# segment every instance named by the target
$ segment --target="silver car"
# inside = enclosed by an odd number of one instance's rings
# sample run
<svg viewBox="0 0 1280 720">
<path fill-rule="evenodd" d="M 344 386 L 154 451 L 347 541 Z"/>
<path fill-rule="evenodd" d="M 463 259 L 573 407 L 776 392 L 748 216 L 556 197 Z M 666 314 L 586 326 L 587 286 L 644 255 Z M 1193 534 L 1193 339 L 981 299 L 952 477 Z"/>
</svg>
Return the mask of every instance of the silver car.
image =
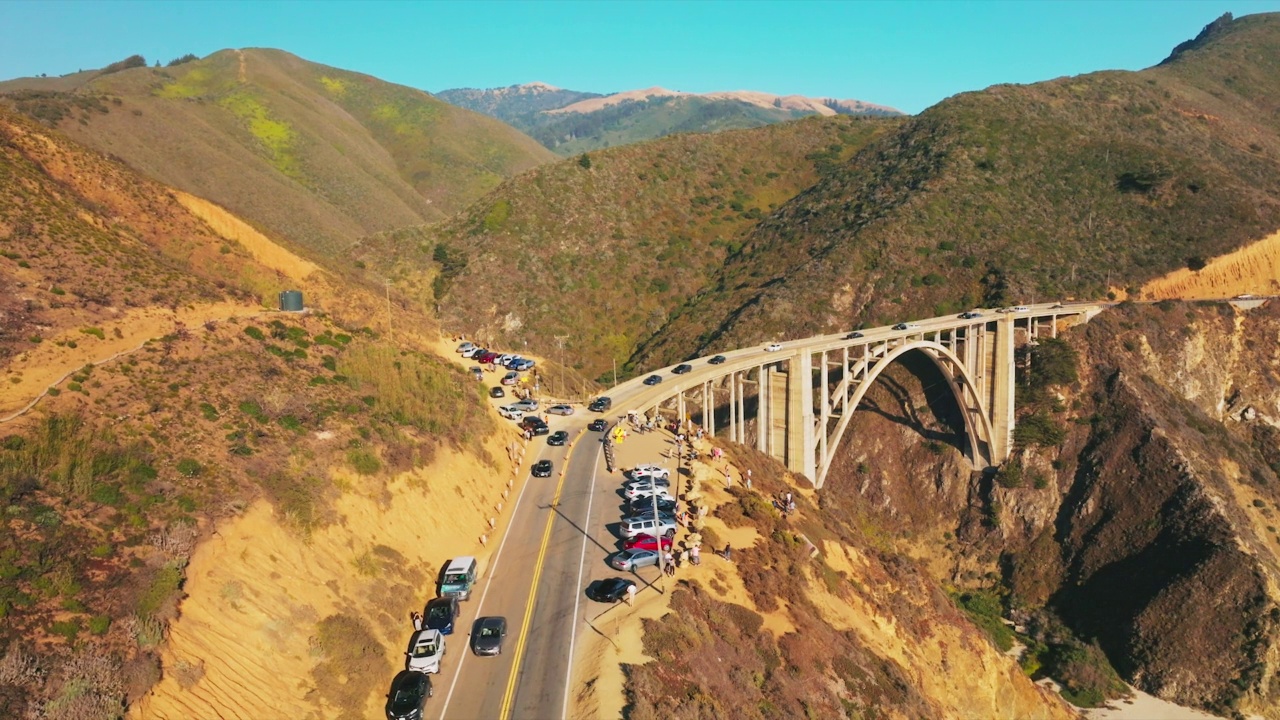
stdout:
<svg viewBox="0 0 1280 720">
<path fill-rule="evenodd" d="M 659 565 L 659 556 L 657 552 L 652 550 L 632 549 L 624 550 L 616 554 L 609 563 L 617 570 L 634 572 L 637 568 Z"/>
<path fill-rule="evenodd" d="M 572 406 L 564 404 L 557 405 L 554 405 L 548 408 L 546 412 L 550 414 L 568 416 L 574 414 L 574 409 Z"/>
</svg>

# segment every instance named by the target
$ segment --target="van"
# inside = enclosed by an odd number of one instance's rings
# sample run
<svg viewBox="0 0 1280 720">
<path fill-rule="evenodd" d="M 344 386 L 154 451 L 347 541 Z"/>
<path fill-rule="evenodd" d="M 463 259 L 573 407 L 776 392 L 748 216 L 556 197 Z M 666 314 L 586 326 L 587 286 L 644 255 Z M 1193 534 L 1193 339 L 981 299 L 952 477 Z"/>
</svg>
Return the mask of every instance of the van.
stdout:
<svg viewBox="0 0 1280 720">
<path fill-rule="evenodd" d="M 595 399 L 589 404 L 588 409 L 594 412 L 605 412 L 610 410 L 612 405 L 611 398 L 602 396 Z"/>
<path fill-rule="evenodd" d="M 477 560 L 471 556 L 453 558 L 445 570 L 441 581 L 439 593 L 441 597 L 455 597 L 461 600 L 468 600 L 477 577 Z"/>
<path fill-rule="evenodd" d="M 657 520 L 650 518 L 641 518 L 626 520 L 621 523 L 621 533 L 624 538 L 630 538 L 642 534 L 653 536 L 665 535 L 669 533 L 675 534 L 676 526 L 675 521 L 665 517 Z"/>
</svg>

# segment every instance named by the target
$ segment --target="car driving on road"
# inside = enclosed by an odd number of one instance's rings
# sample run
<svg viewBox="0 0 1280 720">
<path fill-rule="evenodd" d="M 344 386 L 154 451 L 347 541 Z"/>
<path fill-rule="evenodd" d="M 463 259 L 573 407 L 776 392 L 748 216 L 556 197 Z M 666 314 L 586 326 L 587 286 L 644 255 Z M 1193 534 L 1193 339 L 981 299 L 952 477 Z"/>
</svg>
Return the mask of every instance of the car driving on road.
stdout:
<svg viewBox="0 0 1280 720">
<path fill-rule="evenodd" d="M 423 615 L 426 629 L 438 630 L 441 634 L 446 635 L 452 634 L 455 621 L 459 613 L 458 599 L 454 597 L 444 597 L 434 599 L 427 603 Z"/>
<path fill-rule="evenodd" d="M 631 549 L 621 551 L 614 556 L 610 562 L 610 566 L 622 571 L 633 572 L 640 568 L 656 565 L 660 562 L 658 552 L 651 550 Z"/>
<path fill-rule="evenodd" d="M 558 430 L 548 436 L 547 444 L 553 446 L 562 446 L 566 444 L 568 437 L 568 433 L 563 430 Z"/>
<path fill-rule="evenodd" d="M 672 369 L 672 373 L 677 375 L 682 374 L 688 373 L 692 370 L 692 366 L 688 364 L 681 364 Z"/>
<path fill-rule="evenodd" d="M 612 401 L 610 397 L 602 396 L 592 400 L 588 406 L 588 410 L 595 412 L 605 412 L 611 409 L 612 405 Z"/>
<path fill-rule="evenodd" d="M 655 374 L 646 377 L 642 384 L 646 385 L 651 386 L 659 384 L 662 382 L 662 376 Z"/>
<path fill-rule="evenodd" d="M 505 390 L 499 386 L 494 386 L 489 392 L 489 396 L 492 398 L 500 398 L 505 397 Z"/>
<path fill-rule="evenodd" d="M 845 339 L 858 339 L 864 337 L 863 333 L 859 331 L 854 331 L 845 335 Z"/>
<path fill-rule="evenodd" d="M 607 422 L 603 419 L 597 419 L 588 424 L 588 430 L 595 432 L 601 432 L 607 429 Z"/>
<path fill-rule="evenodd" d="M 543 459 L 537 462 L 532 466 L 531 473 L 534 477 L 550 477 L 553 468 L 552 461 Z"/>
<path fill-rule="evenodd" d="M 920 325 L 916 323 L 907 323 L 899 323 L 893 326 L 892 329 L 901 331 L 904 330 L 910 330 L 919 329 Z"/>
<path fill-rule="evenodd" d="M 726 356 L 718 354 L 712 357 L 708 360 L 708 364 L 711 364 L 715 365 L 724 363 L 726 360 Z"/>
<path fill-rule="evenodd" d="M 774 342 L 776 343 L 771 343 L 765 346 L 764 349 L 767 352 L 776 352 L 782 350 L 782 344 Z"/>
<path fill-rule="evenodd" d="M 433 629 L 423 629 L 414 633 L 411 637 L 407 652 L 407 669 L 419 671 L 425 673 L 439 673 L 441 660 L 445 650 L 445 641 L 440 631 Z"/>
<path fill-rule="evenodd" d="M 430 679 L 425 673 L 409 670 L 403 670 L 396 675 L 391 685 L 385 709 L 387 720 L 419 720 L 423 717 L 426 700 L 434 694 Z"/>
<path fill-rule="evenodd" d="M 471 647 L 474 654 L 481 656 L 495 656 L 501 654 L 502 646 L 506 635 L 507 623 L 505 617 L 491 616 L 478 618 L 473 625 L 471 637 Z"/>
<path fill-rule="evenodd" d="M 513 405 L 499 406 L 499 413 L 504 418 L 516 421 L 521 421 L 524 417 L 524 412 Z"/>
</svg>

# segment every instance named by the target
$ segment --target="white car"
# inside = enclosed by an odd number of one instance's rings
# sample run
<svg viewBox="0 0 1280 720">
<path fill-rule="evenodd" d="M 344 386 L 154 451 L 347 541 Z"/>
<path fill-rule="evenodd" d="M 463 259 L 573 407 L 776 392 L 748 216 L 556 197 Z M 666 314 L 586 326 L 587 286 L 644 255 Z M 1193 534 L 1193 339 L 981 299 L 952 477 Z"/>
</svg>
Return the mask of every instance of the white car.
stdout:
<svg viewBox="0 0 1280 720">
<path fill-rule="evenodd" d="M 574 412 L 573 406 L 562 404 L 550 406 L 546 411 L 548 414 L 552 414 L 566 416 L 572 415 Z"/>
<path fill-rule="evenodd" d="M 626 489 L 649 489 L 653 488 L 670 489 L 670 479 L 646 478 L 638 480 L 628 480 L 622 485 Z"/>
<path fill-rule="evenodd" d="M 495 362 L 497 364 L 505 367 L 511 360 L 517 358 L 517 356 L 510 354 L 501 354 Z"/>
<path fill-rule="evenodd" d="M 483 349 L 479 347 L 473 345 L 470 347 L 460 351 L 463 358 L 472 358 Z"/>
<path fill-rule="evenodd" d="M 406 669 L 425 673 L 439 673 L 441 660 L 445 650 L 445 639 L 439 630 L 431 629 L 417 631 L 412 635 L 406 654 L 408 659 Z"/>
<path fill-rule="evenodd" d="M 639 498 L 649 498 L 656 495 L 658 501 L 675 501 L 676 499 L 671 495 L 666 487 L 655 487 L 651 485 L 637 486 L 625 489 L 624 494 L 628 500 Z"/>
<path fill-rule="evenodd" d="M 513 405 L 508 405 L 499 407 L 499 412 L 502 417 L 515 421 L 523 420 L 524 412 Z"/>
<path fill-rule="evenodd" d="M 782 344 L 774 342 L 776 343 L 771 343 L 765 346 L 764 350 L 768 352 L 776 352 L 782 350 Z"/>
<path fill-rule="evenodd" d="M 667 468 L 651 464 L 642 464 L 636 466 L 630 470 L 629 475 L 634 480 L 639 480 L 653 478 L 665 480 L 669 478 L 670 472 Z"/>
<path fill-rule="evenodd" d="M 1009 308 L 1009 312 L 1018 313 L 1029 312 L 1030 308 L 1027 306 L 1020 305 Z"/>
<path fill-rule="evenodd" d="M 461 343 L 457 348 L 456 351 L 465 355 L 466 352 L 470 351 L 474 352 L 476 348 L 475 344 L 469 341 Z"/>
</svg>

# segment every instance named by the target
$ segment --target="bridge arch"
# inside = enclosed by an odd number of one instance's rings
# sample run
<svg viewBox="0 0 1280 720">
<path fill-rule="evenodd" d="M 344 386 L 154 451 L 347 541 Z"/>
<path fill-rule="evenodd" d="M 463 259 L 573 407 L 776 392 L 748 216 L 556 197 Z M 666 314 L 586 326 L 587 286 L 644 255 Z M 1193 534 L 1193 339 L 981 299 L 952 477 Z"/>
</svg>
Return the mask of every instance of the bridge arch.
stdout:
<svg viewBox="0 0 1280 720">
<path fill-rule="evenodd" d="M 833 433 L 827 440 L 825 456 L 820 458 L 815 487 L 821 488 L 849 423 L 864 397 L 880 374 L 906 353 L 919 350 L 937 366 L 956 400 L 964 420 L 969 459 L 975 468 L 984 468 L 991 464 L 992 456 L 993 427 L 974 378 L 964 362 L 949 348 L 937 342 L 921 339 L 912 339 L 900 345 L 885 348 L 884 352 L 859 375 L 857 388 L 849 399 Z"/>
</svg>

